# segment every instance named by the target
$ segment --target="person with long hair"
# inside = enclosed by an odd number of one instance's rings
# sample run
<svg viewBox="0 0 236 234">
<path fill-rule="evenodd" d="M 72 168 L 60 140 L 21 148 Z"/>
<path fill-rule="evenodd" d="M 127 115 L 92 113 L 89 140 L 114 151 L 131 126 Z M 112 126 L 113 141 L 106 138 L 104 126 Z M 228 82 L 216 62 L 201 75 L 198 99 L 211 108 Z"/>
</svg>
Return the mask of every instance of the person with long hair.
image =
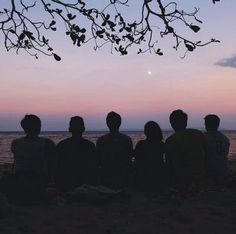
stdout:
<svg viewBox="0 0 236 234">
<path fill-rule="evenodd" d="M 145 124 L 144 129 L 144 133 L 146 136 L 146 140 L 140 140 L 137 144 L 135 148 L 134 153 L 136 173 L 136 182 L 139 188 L 143 190 L 150 191 L 154 191 L 162 189 L 165 182 L 164 167 L 164 149 L 163 136 L 162 131 L 160 127 L 155 121 L 150 121 Z"/>
</svg>

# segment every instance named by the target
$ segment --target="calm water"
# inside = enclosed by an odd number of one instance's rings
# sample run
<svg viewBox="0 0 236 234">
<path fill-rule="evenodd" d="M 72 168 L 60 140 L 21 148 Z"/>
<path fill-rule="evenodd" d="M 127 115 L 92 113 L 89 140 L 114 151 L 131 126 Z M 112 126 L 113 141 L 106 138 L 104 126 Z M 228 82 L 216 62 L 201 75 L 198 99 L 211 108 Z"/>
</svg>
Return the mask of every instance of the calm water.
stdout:
<svg viewBox="0 0 236 234">
<path fill-rule="evenodd" d="M 12 132 L 2 133 L 0 131 L 0 164 L 5 163 L 10 163 L 13 161 L 13 157 L 10 148 L 11 143 L 13 139 L 23 136 L 23 133 L 16 133 Z M 231 159 L 236 159 L 236 131 L 224 131 L 223 133 L 229 138 L 231 143 L 229 157 Z M 70 134 L 66 132 L 45 132 L 40 135 L 51 139 L 56 143 L 70 136 Z M 135 146 L 138 141 L 145 138 L 143 132 L 136 132 L 132 131 L 134 132 L 126 132 L 124 133 L 130 136 L 133 142 L 134 146 Z M 104 134 L 106 132 L 85 132 L 84 137 L 90 140 L 95 143 L 98 137 Z M 163 133 L 165 138 L 172 133 L 167 131 Z"/>
</svg>

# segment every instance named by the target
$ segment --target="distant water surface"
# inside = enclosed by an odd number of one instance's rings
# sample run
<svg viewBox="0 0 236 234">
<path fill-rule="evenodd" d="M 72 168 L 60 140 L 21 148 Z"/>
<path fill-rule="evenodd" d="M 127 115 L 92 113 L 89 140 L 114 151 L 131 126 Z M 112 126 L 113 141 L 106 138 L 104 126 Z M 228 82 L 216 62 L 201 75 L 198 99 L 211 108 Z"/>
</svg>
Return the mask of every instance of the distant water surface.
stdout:
<svg viewBox="0 0 236 234">
<path fill-rule="evenodd" d="M 10 149 L 11 143 L 14 139 L 21 137 L 24 135 L 22 132 L 0 132 L 0 164 L 5 163 L 12 163 L 13 161 L 13 156 Z M 231 142 L 230 148 L 229 159 L 236 159 L 236 131 L 223 131 L 223 132 L 230 140 L 230 144 Z M 70 136 L 70 134 L 66 132 L 42 132 L 40 136 L 49 138 L 55 142 L 56 144 L 60 141 Z M 139 131 L 126 131 L 124 133 L 130 136 L 133 142 L 134 146 L 135 146 L 138 141 L 145 138 L 143 132 Z M 87 139 L 91 140 L 92 142 L 96 143 L 97 138 L 101 136 L 107 132 L 101 131 L 97 131 L 95 132 L 88 132 L 84 133 L 84 137 Z M 168 131 L 164 131 L 164 138 L 168 137 L 172 132 Z"/>
</svg>

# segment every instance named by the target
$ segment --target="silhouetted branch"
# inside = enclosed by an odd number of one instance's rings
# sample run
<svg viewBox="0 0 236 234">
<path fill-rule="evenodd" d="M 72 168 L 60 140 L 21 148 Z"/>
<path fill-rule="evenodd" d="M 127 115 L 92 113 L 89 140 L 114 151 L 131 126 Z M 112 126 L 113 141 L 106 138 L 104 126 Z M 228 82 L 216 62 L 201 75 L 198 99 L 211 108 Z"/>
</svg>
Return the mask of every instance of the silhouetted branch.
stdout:
<svg viewBox="0 0 236 234">
<path fill-rule="evenodd" d="M 101 10 L 91 6 L 84 0 L 10 0 L 8 6 L 0 11 L 0 31 L 4 38 L 4 45 L 7 51 L 15 49 L 17 53 L 22 49 L 37 58 L 40 53 L 45 55 L 52 56 L 59 61 L 60 57 L 55 54 L 47 36 L 49 31 L 56 31 L 62 22 L 65 26 L 66 35 L 69 37 L 73 44 L 79 47 L 84 44 L 93 41 L 95 51 L 106 44 L 111 44 L 111 52 L 116 51 L 122 55 L 126 55 L 130 47 L 137 47 L 137 53 L 153 52 L 159 55 L 164 55 L 158 45 L 158 39 L 163 38 L 168 35 L 172 35 L 175 40 L 173 47 L 176 51 L 182 44 L 186 49 L 186 53 L 194 50 L 198 47 L 204 46 L 214 42 L 219 42 L 218 40 L 212 39 L 206 42 L 196 41 L 186 38 L 177 28 L 181 26 L 197 33 L 200 29 L 199 25 L 203 22 L 197 18 L 198 8 L 196 8 L 190 13 L 178 8 L 178 4 L 174 1 L 170 1 L 166 4 L 161 0 L 143 0 L 142 8 L 140 10 L 140 19 L 135 19 L 129 22 L 119 10 L 121 8 L 128 9 L 129 0 L 103 0 L 104 6 Z M 212 0 L 214 4 L 219 0 Z M 34 14 L 35 10 L 38 14 Z"/>
</svg>

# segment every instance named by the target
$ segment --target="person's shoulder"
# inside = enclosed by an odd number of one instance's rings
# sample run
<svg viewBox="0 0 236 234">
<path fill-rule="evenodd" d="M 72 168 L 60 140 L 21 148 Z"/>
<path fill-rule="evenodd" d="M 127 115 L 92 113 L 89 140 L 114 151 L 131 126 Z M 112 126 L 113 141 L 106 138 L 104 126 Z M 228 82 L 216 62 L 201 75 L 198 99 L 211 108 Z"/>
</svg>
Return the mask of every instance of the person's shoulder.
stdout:
<svg viewBox="0 0 236 234">
<path fill-rule="evenodd" d="M 204 138 L 205 140 L 205 134 L 201 131 L 197 129 L 191 128 L 187 128 L 189 129 L 185 129 L 185 133 L 184 134 L 188 135 L 186 136 L 195 137 Z"/>
<path fill-rule="evenodd" d="M 131 137 L 126 134 L 122 133 L 119 133 L 119 135 L 122 139 L 123 138 L 127 140 L 131 140 Z"/>
<path fill-rule="evenodd" d="M 64 139 L 59 142 L 58 142 L 57 146 L 61 147 L 62 146 L 69 144 L 70 144 L 71 140 L 71 137 Z"/>
<path fill-rule="evenodd" d="M 17 138 L 12 141 L 12 145 L 20 144 L 21 143 L 25 141 L 25 137 L 19 137 L 21 138 Z"/>
<path fill-rule="evenodd" d="M 178 133 L 175 132 L 173 133 L 168 137 L 166 138 L 165 142 L 167 145 L 170 141 L 171 142 L 177 138 L 178 138 Z"/>
<path fill-rule="evenodd" d="M 193 128 L 189 128 L 185 129 L 185 132 L 192 134 L 190 133 L 194 134 L 203 135 L 205 134 L 201 131 L 197 129 Z"/>
<path fill-rule="evenodd" d="M 138 148 L 143 146 L 144 144 L 145 146 L 146 140 L 141 140 L 139 141 L 138 141 L 135 148 Z"/>
<path fill-rule="evenodd" d="M 224 141 L 229 142 L 230 142 L 229 138 L 223 133 L 219 131 L 217 131 L 219 135 Z"/>
<path fill-rule="evenodd" d="M 81 140 L 83 143 L 84 144 L 90 147 L 95 147 L 95 144 L 91 141 L 87 139 L 83 138 Z"/>
<path fill-rule="evenodd" d="M 45 137 L 40 137 L 39 139 L 45 142 L 46 146 L 50 146 L 48 147 L 52 146 L 50 147 L 55 147 L 55 143 L 50 139 Z"/>
<path fill-rule="evenodd" d="M 98 136 L 97 143 L 99 142 L 100 143 L 106 141 L 108 138 L 109 140 L 109 134 L 104 134 L 106 135 L 103 135 L 99 137 Z"/>
</svg>

